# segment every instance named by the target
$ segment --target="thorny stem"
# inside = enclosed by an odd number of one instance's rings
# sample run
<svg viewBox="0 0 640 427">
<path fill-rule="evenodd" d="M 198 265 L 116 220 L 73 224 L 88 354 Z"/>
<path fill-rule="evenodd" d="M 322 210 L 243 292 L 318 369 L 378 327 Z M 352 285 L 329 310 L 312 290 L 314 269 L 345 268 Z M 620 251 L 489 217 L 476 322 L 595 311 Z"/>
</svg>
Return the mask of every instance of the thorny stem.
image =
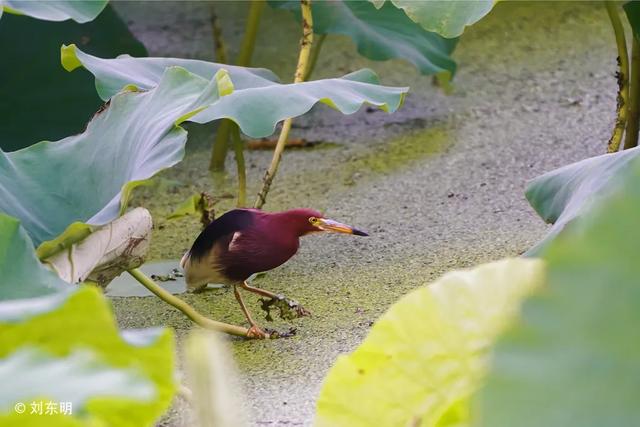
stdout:
<svg viewBox="0 0 640 427">
<path fill-rule="evenodd" d="M 298 83 L 303 82 L 309 61 L 310 53 L 313 40 L 313 25 L 311 7 L 311 0 L 301 0 L 302 21 L 303 35 L 300 44 L 300 49 L 298 61 L 295 73 L 294 83 Z M 264 204 L 272 182 L 276 174 L 292 123 L 292 119 L 289 118 L 284 121 L 273 155 L 271 163 L 263 179 L 263 184 L 262 188 L 258 194 L 254 206 L 256 208 L 261 208 Z"/>
<path fill-rule="evenodd" d="M 304 75 L 304 81 L 308 81 L 312 74 L 314 70 L 323 44 L 328 34 L 322 34 L 317 37 L 316 41 L 313 45 L 311 52 L 308 66 Z"/>
<path fill-rule="evenodd" d="M 631 64 L 630 83 L 629 94 L 628 117 L 625 139 L 624 149 L 636 147 L 638 143 L 638 135 L 640 115 L 640 44 L 635 36 L 632 39 L 632 51 Z"/>
<path fill-rule="evenodd" d="M 241 139 L 238 125 L 233 122 L 231 132 L 237 168 L 238 182 L 238 194 L 237 207 L 246 207 L 246 174 L 243 143 Z"/>
<path fill-rule="evenodd" d="M 212 320 L 205 317 L 196 311 L 192 306 L 168 292 L 160 286 L 138 269 L 132 269 L 127 272 L 132 275 L 136 280 L 161 299 L 179 310 L 195 323 L 204 328 L 238 336 L 247 337 L 248 329 L 238 326 Z"/>
<path fill-rule="evenodd" d="M 242 66 L 249 66 L 251 62 L 251 58 L 253 53 L 261 15 L 265 4 L 265 0 L 252 0 L 250 6 L 245 28 L 245 32 L 236 64 Z M 232 122 L 228 119 L 222 119 L 218 128 L 212 151 L 209 168 L 213 172 L 220 172 L 224 171 L 226 158 L 228 149 L 228 143 Z M 214 35 L 217 27 L 213 26 Z M 212 26 L 216 22 L 212 21 Z M 222 40 L 220 37 L 216 39 Z"/>
<path fill-rule="evenodd" d="M 611 22 L 614 31 L 618 53 L 618 60 L 619 70 L 617 74 L 618 89 L 615 126 L 607 147 L 607 152 L 617 152 L 621 144 L 627 122 L 627 112 L 629 96 L 629 63 L 626 40 L 623 26 L 618 13 L 615 2 L 611 1 L 605 1 L 605 6 Z"/>
</svg>

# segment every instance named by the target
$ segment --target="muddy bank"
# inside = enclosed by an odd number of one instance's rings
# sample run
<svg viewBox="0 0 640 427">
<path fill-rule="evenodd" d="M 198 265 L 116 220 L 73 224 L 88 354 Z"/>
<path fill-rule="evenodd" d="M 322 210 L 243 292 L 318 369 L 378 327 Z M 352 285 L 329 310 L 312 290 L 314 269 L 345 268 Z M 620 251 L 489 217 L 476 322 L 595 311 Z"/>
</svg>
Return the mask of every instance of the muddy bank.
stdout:
<svg viewBox="0 0 640 427">
<path fill-rule="evenodd" d="M 348 37 L 330 36 L 326 40 L 315 77 L 336 76 L 365 66 L 376 70 L 384 84 L 412 86 L 404 107 L 394 115 L 366 109 L 347 118 L 323 107 L 296 121 L 294 136 L 322 142 L 313 148 L 288 151 L 265 208 L 273 210 L 309 206 L 370 232 L 371 237 L 319 236 L 304 238 L 300 253 L 290 262 L 259 280 L 257 285 L 295 298 L 313 311 L 313 317 L 289 322 L 275 321 L 271 328 L 298 327 L 296 338 L 252 343 L 230 338 L 249 404 L 249 417 L 254 425 L 309 425 L 313 418 L 314 402 L 326 371 L 339 353 L 352 350 L 365 335 L 372 321 L 400 296 L 449 270 L 522 253 L 542 236 L 546 228 L 523 199 L 525 181 L 557 166 L 604 152 L 615 115 L 615 45 L 604 8 L 598 3 L 500 3 L 488 17 L 466 32 L 454 56 L 460 65 L 453 94 L 447 97 L 404 61 L 372 62 L 359 57 Z M 190 140 L 185 161 L 163 174 L 163 186 L 138 193 L 135 201 L 151 209 L 156 222 L 151 253 L 151 259 L 179 258 L 199 231 L 196 219 L 165 221 L 170 211 L 193 192 L 207 190 L 219 197 L 234 191 L 235 177 L 232 168 L 225 182 L 214 187 L 207 172 L 212 126 L 190 126 Z M 213 59 L 207 2 L 164 3 L 120 3 L 115 6 L 153 55 Z M 257 50 L 254 63 L 272 69 L 287 81 L 293 73 L 298 39 L 296 22 L 285 12 L 266 9 Z M 122 327 L 172 326 L 181 340 L 191 326 L 184 317 L 154 298 L 113 298 L 116 313 Z M 230 291 L 218 290 L 206 294 L 186 296 L 187 300 L 212 318 L 240 324 L 244 320 Z M 229 44 L 237 47 L 246 5 L 228 2 L 216 6 Z M 254 194 L 271 155 L 268 151 L 247 151 L 249 194 Z M 182 425 L 189 415 L 179 398 L 163 425 Z M 220 197 L 219 212 L 232 207 L 234 199 Z M 250 310 L 259 315 L 258 300 L 249 296 Z"/>
</svg>

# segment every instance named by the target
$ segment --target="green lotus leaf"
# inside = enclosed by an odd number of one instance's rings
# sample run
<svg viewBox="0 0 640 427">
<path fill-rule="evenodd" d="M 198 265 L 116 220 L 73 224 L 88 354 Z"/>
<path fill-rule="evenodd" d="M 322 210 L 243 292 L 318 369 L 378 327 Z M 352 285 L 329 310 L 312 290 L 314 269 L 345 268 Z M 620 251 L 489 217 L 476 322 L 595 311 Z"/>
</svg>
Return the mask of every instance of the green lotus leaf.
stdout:
<svg viewBox="0 0 640 427">
<path fill-rule="evenodd" d="M 74 222 L 67 227 L 64 232 L 59 235 L 54 239 L 47 241 L 41 243 L 36 250 L 36 255 L 40 260 L 44 260 L 62 251 L 83 240 L 93 232 L 93 227 L 87 224 L 80 222 Z"/>
<path fill-rule="evenodd" d="M 0 301 L 20 299 L 58 292 L 71 287 L 54 273 L 41 264 L 33 250 L 33 243 L 17 219 L 0 213 Z"/>
<path fill-rule="evenodd" d="M 489 349 L 496 338 L 517 316 L 520 302 L 544 281 L 544 265 L 542 261 L 529 259 L 506 259 L 467 270 L 450 272 L 432 284 L 409 293 L 392 306 L 376 323 L 365 340 L 352 354 L 340 356 L 326 377 L 317 405 L 316 426 L 350 427 L 379 425 L 390 426 L 463 426 L 469 423 L 470 397 L 480 385 L 487 369 Z"/>
<path fill-rule="evenodd" d="M 148 90 L 157 86 L 164 73 L 166 68 L 174 66 L 181 67 L 207 80 L 211 80 L 217 72 L 223 69 L 227 71 L 235 89 L 239 90 L 272 85 L 274 81 L 278 80 L 277 76 L 269 70 L 257 68 L 248 68 L 224 64 L 213 63 L 199 60 L 172 58 L 138 58 L 127 55 L 121 55 L 113 59 L 105 59 L 90 55 L 80 50 L 75 44 L 61 46 L 61 64 L 68 72 L 82 66 L 95 76 L 95 86 L 100 98 L 106 101 L 125 87 L 131 84 L 143 90 Z"/>
<path fill-rule="evenodd" d="M 128 182 L 148 179 L 159 171 L 182 160 L 187 132 L 178 126 L 183 118 L 218 99 L 218 81 L 225 81 L 226 73 L 221 69 L 211 82 L 178 67 L 171 67 L 165 71 L 157 86 L 147 91 L 126 91 L 112 97 L 105 109 L 96 114 L 83 133 L 54 142 L 44 141 L 24 149 L 9 153 L 0 152 L 0 212 L 19 218 L 36 245 L 55 238 L 72 223 L 78 221 L 94 225 L 106 224 L 118 216 L 123 186 Z"/>
<path fill-rule="evenodd" d="M 640 411 L 636 397 L 640 391 L 640 330 L 637 326 L 640 322 L 640 265 L 637 254 L 640 231 L 637 220 L 640 209 L 640 160 L 633 160 L 620 178 L 618 188 L 580 220 L 581 226 L 569 228 L 563 236 L 553 241 L 545 253 L 548 269 L 548 283 L 545 291 L 534 295 L 523 304 L 521 321 L 496 342 L 492 365 L 485 387 L 479 395 L 479 426 L 560 427 L 573 426 L 590 427 L 639 425 Z"/>
<path fill-rule="evenodd" d="M 167 215 L 167 220 L 178 219 L 186 216 L 195 215 L 201 215 L 205 207 L 205 203 L 202 192 L 191 196 L 184 201 L 168 216 Z"/>
<path fill-rule="evenodd" d="M 152 177 L 147 179 L 130 181 L 123 185 L 120 198 L 120 203 L 119 216 L 124 215 L 129 205 L 134 190 L 139 187 L 151 187 L 157 185 L 157 183 Z"/>
<path fill-rule="evenodd" d="M 528 251 L 526 255 L 535 256 L 541 254 L 553 239 L 570 223 L 587 212 L 596 204 L 617 190 L 621 182 L 619 178 L 627 172 L 640 152 L 638 148 L 634 148 L 615 153 L 607 154 L 587 159 L 568 165 L 535 178 L 527 185 L 526 196 L 529 202 L 539 215 L 547 222 L 553 224 L 545 238 Z M 577 223 L 571 226 L 581 226 Z"/>
<path fill-rule="evenodd" d="M 341 34 L 351 37 L 356 44 L 360 54 L 372 60 L 386 60 L 398 58 L 411 62 L 424 74 L 432 74 L 444 72 L 455 74 L 456 65 L 450 56 L 457 43 L 457 39 L 446 39 L 435 33 L 427 31 L 409 19 L 406 14 L 389 3 L 385 4 L 378 10 L 368 1 L 328 1 L 312 2 L 313 24 L 314 34 Z M 299 21 L 300 19 L 300 1 L 274 1 L 270 2 L 274 7 L 292 10 Z"/>
<path fill-rule="evenodd" d="M 353 114 L 365 103 L 377 106 L 390 113 L 400 107 L 408 88 L 380 86 L 376 75 L 371 70 L 363 69 L 339 78 L 319 80 L 295 84 L 282 84 L 268 80 L 265 76 L 265 71 L 239 67 L 229 67 L 229 74 L 236 90 L 207 106 L 188 120 L 195 122 L 204 123 L 223 118 L 228 118 L 236 122 L 247 136 L 258 138 L 268 136 L 274 132 L 277 123 L 285 119 L 305 114 L 317 103 L 324 103 L 346 114 Z M 72 45 L 62 47 L 62 62 L 66 69 L 72 70 L 81 64 L 96 77 L 96 86 L 101 97 L 105 100 L 129 83 L 147 89 L 157 84 L 157 79 L 165 67 L 172 65 L 183 66 L 190 71 L 205 78 L 224 65 L 201 61 L 164 58 L 133 58 L 125 55 L 114 59 L 102 59 L 87 54 Z"/>
<path fill-rule="evenodd" d="M 395 6 L 403 10 L 410 19 L 422 26 L 425 30 L 437 33 L 446 38 L 452 38 L 459 37 L 463 32 L 466 27 L 475 23 L 490 12 L 497 0 L 431 0 L 427 1 L 405 0 L 387 0 L 392 2 Z M 380 8 L 384 6 L 385 0 L 370 0 L 376 7 Z"/>
<path fill-rule="evenodd" d="M 50 21 L 62 21 L 71 19 L 79 23 L 83 23 L 91 21 L 99 15 L 108 3 L 108 0 L 2 0 L 0 3 L 0 10 L 10 13 L 30 16 L 38 19 Z"/>
<path fill-rule="evenodd" d="M 30 299 L 0 302 L 0 334 L 2 341 L 0 348 L 0 380 L 3 384 L 0 394 L 0 425 L 39 425 L 45 420 L 47 426 L 87 425 L 150 426 L 168 408 L 175 390 L 174 377 L 173 335 L 169 329 L 160 329 L 119 332 L 107 301 L 98 289 L 88 286 L 82 286 L 78 289 Z M 71 414 L 61 414 L 61 403 L 71 406 Z M 33 413 L 32 403 L 42 404 L 42 413 Z M 46 413 L 48 402 L 53 402 L 57 413 Z M 22 413 L 18 410 L 20 404 L 26 405 Z"/>
<path fill-rule="evenodd" d="M 126 51 L 141 57 L 147 55 L 143 45 L 136 40 L 116 12 L 108 5 L 94 21 L 82 24 L 70 20 L 63 22 L 44 21 L 21 16 L 5 15 L 0 22 L 0 39 L 2 43 L 2 66 L 0 70 L 0 98 L 11 102 L 0 102 L 0 117 L 11 118 L 0 121 L 0 148 L 6 151 L 14 151 L 42 140 L 55 140 L 82 132 L 93 114 L 102 104 L 89 73 L 75 73 L 71 75 L 61 68 L 59 62 L 59 47 L 64 42 L 82 43 L 82 47 L 95 54 L 110 57 Z"/>
</svg>

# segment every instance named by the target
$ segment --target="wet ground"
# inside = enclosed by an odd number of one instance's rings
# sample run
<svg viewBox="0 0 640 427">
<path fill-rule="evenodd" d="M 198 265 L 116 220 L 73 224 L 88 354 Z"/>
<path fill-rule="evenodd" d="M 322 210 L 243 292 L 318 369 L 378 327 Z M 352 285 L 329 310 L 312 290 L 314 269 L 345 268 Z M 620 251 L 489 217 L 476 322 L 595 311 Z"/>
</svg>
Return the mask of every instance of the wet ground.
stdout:
<svg viewBox="0 0 640 427">
<path fill-rule="evenodd" d="M 299 254 L 287 264 L 258 280 L 257 285 L 297 299 L 313 312 L 313 317 L 288 322 L 276 321 L 271 327 L 285 329 L 294 325 L 299 333 L 293 338 L 261 342 L 230 339 L 242 379 L 252 426 L 309 426 L 323 377 L 338 353 L 351 351 L 365 336 L 371 324 L 395 299 L 451 270 L 522 253 L 543 236 L 546 227 L 524 200 L 525 181 L 555 167 L 604 152 L 613 123 L 615 103 L 615 44 L 605 11 L 600 3 L 501 2 L 490 15 L 466 32 L 453 56 L 459 64 L 454 93 L 448 96 L 431 85 L 431 78 L 419 75 L 412 66 L 402 61 L 372 62 L 358 56 L 348 37 L 328 36 L 314 78 L 340 75 L 362 67 L 374 68 L 386 85 L 412 86 L 404 107 L 393 115 L 367 109 L 348 117 L 322 107 L 296 121 L 292 136 L 323 142 L 313 148 L 287 151 L 265 209 L 274 210 L 305 206 L 324 211 L 327 215 L 371 232 L 371 237 L 317 236 L 304 238 Z M 179 259 L 200 229 L 197 219 L 164 220 L 172 209 L 194 192 L 206 190 L 219 197 L 234 190 L 234 175 L 231 171 L 225 184 L 213 187 L 207 171 L 213 128 L 191 125 L 187 159 L 163 175 L 162 187 L 141 192 L 136 200 L 151 210 L 156 222 L 150 259 Z M 131 3 L 120 3 L 115 6 L 152 55 L 213 59 L 213 45 L 208 17 L 209 5 L 203 2 Z M 286 82 L 292 78 L 297 54 L 298 26 L 287 12 L 266 8 L 254 63 L 274 70 Z M 113 298 L 121 327 L 170 326 L 176 330 L 179 344 L 192 325 L 184 316 L 154 298 Z M 189 295 L 184 298 L 213 319 L 240 324 L 244 321 L 231 291 L 218 290 L 202 295 Z M 229 46 L 237 47 L 247 4 L 227 2 L 215 6 Z M 248 151 L 249 194 L 255 194 L 270 157 L 269 151 Z M 162 425 L 188 425 L 188 409 L 179 397 Z M 233 206 L 233 199 L 220 199 L 220 212 Z M 249 296 L 250 310 L 259 315 L 258 300 Z"/>
</svg>

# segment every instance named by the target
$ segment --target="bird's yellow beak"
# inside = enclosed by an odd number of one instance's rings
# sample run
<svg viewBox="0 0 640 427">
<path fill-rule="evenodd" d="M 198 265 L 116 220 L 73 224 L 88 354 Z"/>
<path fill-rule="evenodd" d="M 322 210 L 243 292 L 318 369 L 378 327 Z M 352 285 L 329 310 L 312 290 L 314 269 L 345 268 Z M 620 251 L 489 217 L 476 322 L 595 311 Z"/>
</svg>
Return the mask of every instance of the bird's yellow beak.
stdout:
<svg viewBox="0 0 640 427">
<path fill-rule="evenodd" d="M 319 229 L 330 232 L 334 232 L 350 234 L 361 236 L 368 236 L 368 234 L 362 231 L 350 226 L 330 219 L 322 218 L 317 218 L 318 224 L 316 225 Z"/>
</svg>

